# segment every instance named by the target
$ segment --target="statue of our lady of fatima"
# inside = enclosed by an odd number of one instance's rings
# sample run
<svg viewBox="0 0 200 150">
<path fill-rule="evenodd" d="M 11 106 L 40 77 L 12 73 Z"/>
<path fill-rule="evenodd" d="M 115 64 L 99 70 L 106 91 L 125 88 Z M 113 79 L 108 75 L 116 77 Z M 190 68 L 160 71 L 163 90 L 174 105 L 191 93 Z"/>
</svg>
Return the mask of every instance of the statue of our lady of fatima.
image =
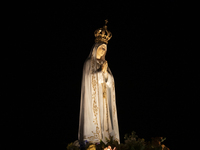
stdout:
<svg viewBox="0 0 200 150">
<path fill-rule="evenodd" d="M 78 138 L 80 142 L 86 141 L 94 143 L 98 143 L 102 140 L 106 144 L 106 138 L 109 139 L 111 135 L 114 139 L 120 143 L 119 134 L 117 113 L 114 78 L 109 67 L 108 68 L 108 63 L 105 58 L 107 50 L 107 45 L 112 36 L 111 32 L 107 30 L 107 20 L 105 20 L 105 25 L 101 28 L 97 29 L 94 33 L 95 37 L 95 43 L 92 48 L 90 53 L 84 64 L 83 70 L 82 81 L 81 93 L 80 108 L 79 125 Z"/>
</svg>

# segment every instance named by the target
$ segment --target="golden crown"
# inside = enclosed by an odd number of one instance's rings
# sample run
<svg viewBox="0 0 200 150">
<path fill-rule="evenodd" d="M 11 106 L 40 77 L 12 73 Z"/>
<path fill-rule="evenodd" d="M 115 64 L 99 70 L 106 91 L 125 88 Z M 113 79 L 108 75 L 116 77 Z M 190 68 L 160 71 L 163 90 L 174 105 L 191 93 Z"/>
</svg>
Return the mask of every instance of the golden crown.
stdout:
<svg viewBox="0 0 200 150">
<path fill-rule="evenodd" d="M 107 30 L 107 25 L 106 25 L 108 22 L 108 20 L 105 20 L 105 26 L 104 24 L 103 28 L 98 28 L 100 29 L 95 30 L 94 34 L 95 38 L 95 43 L 99 43 L 102 42 L 106 44 L 108 44 L 108 42 L 111 38 L 112 37 L 112 33 L 111 32 Z"/>
</svg>

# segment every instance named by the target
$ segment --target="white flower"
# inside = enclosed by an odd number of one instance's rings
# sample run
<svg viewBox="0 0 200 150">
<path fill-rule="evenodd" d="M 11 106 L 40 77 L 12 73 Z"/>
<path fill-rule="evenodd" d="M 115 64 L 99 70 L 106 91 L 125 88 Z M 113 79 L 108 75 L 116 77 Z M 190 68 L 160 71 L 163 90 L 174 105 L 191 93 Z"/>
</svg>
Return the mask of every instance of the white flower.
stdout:
<svg viewBox="0 0 200 150">
<path fill-rule="evenodd" d="M 79 141 L 77 140 L 75 141 L 74 141 L 73 145 L 79 147 L 80 147 Z"/>
</svg>

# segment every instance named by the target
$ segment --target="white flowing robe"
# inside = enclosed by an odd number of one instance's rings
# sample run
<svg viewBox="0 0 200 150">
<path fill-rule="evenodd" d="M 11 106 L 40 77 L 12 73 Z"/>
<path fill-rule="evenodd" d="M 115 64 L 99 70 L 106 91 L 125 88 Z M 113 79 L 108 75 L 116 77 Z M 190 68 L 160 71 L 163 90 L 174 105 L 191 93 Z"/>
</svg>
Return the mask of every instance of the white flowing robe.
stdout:
<svg viewBox="0 0 200 150">
<path fill-rule="evenodd" d="M 96 49 L 102 44 L 95 44 L 91 52 L 89 57 L 86 61 L 83 68 L 82 86 L 81 91 L 80 115 L 79 122 L 79 127 L 78 138 L 81 142 L 86 140 L 93 143 L 99 143 L 101 140 L 106 143 L 106 138 L 109 139 L 109 136 L 113 136 L 113 139 L 118 141 L 120 144 L 119 134 L 117 114 L 116 105 L 115 94 L 115 90 L 114 79 L 111 72 L 108 67 L 108 77 L 106 81 L 103 73 L 100 69 L 100 65 L 104 62 L 96 60 Z M 104 58 L 105 61 L 105 55 Z"/>
</svg>

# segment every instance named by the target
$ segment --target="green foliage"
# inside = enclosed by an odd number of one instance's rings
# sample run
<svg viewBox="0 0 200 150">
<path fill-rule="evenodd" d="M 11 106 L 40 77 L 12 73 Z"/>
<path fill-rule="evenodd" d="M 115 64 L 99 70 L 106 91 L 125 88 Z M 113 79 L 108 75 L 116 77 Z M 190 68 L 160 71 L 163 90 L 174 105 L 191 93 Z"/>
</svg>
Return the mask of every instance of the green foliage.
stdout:
<svg viewBox="0 0 200 150">
<path fill-rule="evenodd" d="M 108 140 L 106 137 L 106 144 L 102 141 L 99 142 L 101 143 L 93 143 L 85 142 L 87 143 L 83 146 L 85 147 L 80 148 L 80 146 L 78 143 L 78 141 L 76 141 L 73 143 L 68 144 L 67 149 L 68 150 L 96 150 L 104 150 L 105 147 L 111 146 L 112 150 L 115 146 L 116 148 L 116 150 L 169 150 L 163 143 L 161 146 L 161 142 L 162 142 L 167 139 L 162 137 L 156 137 L 151 139 L 153 140 L 145 142 L 145 139 L 138 138 L 138 137 L 135 132 L 133 130 L 131 134 L 126 134 L 124 137 L 125 143 L 123 143 L 119 144 L 116 140 L 115 141 L 111 135 Z"/>
<path fill-rule="evenodd" d="M 68 144 L 67 149 L 68 150 L 80 150 L 79 147 L 80 146 L 75 144 L 76 142 L 76 141 L 73 143 Z"/>
<path fill-rule="evenodd" d="M 96 144 L 96 150 L 103 150 L 106 146 L 106 144 L 101 140 L 99 144 Z"/>
<path fill-rule="evenodd" d="M 124 147 L 128 150 L 144 150 L 145 148 L 145 141 L 144 139 L 140 139 L 140 137 L 138 140 L 138 137 L 134 131 L 132 131 L 131 135 L 126 134 L 124 138 L 125 139 L 125 143 L 126 147 Z"/>
<path fill-rule="evenodd" d="M 112 148 L 116 147 L 117 150 L 120 150 L 120 143 L 119 145 L 118 141 L 114 140 L 113 137 L 114 136 L 110 136 L 108 140 L 106 137 L 106 143 L 107 141 L 106 147 L 109 146 L 113 147 Z"/>
</svg>

